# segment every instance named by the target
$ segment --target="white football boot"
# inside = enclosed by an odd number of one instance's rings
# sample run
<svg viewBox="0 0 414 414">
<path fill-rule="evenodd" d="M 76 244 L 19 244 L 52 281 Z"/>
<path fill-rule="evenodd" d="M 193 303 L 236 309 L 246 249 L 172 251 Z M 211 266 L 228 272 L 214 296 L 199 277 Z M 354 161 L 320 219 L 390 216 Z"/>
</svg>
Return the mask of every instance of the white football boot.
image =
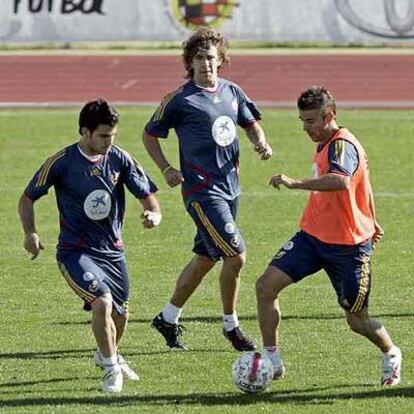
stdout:
<svg viewBox="0 0 414 414">
<path fill-rule="evenodd" d="M 392 387 L 400 383 L 401 379 L 401 373 L 402 355 L 401 351 L 398 347 L 394 347 L 394 351 L 391 355 L 383 354 L 382 359 L 382 372 L 381 385 L 388 387 Z"/>
<path fill-rule="evenodd" d="M 123 376 L 124 380 L 138 381 L 141 379 L 140 378 L 136 372 L 129 366 L 121 354 L 118 354 L 118 362 L 120 366 Z"/>
<path fill-rule="evenodd" d="M 113 393 L 119 393 L 122 391 L 123 383 L 123 375 L 121 369 L 118 364 L 116 365 L 105 369 L 105 373 L 103 378 L 103 382 L 102 389 L 104 392 Z"/>
<path fill-rule="evenodd" d="M 273 369 L 273 380 L 279 380 L 284 379 L 286 370 L 282 362 L 280 365 L 276 366 L 274 364 Z"/>
<path fill-rule="evenodd" d="M 137 381 L 140 379 L 137 373 L 131 368 L 129 366 L 121 354 L 117 354 L 118 359 L 118 363 L 120 367 L 123 377 L 126 380 Z M 94 361 L 97 366 L 103 369 L 104 369 L 104 366 L 101 353 L 98 349 L 94 354 Z"/>
</svg>

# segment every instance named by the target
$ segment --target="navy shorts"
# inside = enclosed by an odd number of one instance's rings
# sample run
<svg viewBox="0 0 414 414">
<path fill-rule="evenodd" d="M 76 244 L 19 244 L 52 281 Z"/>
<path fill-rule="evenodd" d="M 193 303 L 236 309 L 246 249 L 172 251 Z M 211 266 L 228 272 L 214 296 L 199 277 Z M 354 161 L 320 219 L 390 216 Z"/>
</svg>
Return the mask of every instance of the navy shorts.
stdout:
<svg viewBox="0 0 414 414">
<path fill-rule="evenodd" d="M 197 233 L 194 240 L 193 252 L 197 254 L 207 256 L 216 261 L 223 257 L 233 257 L 245 252 L 245 244 L 241 234 L 235 222 L 238 208 L 238 199 L 230 201 L 222 199 L 213 199 L 198 201 L 192 201 L 189 205 L 187 209 L 197 227 Z"/>
<path fill-rule="evenodd" d="M 323 269 L 326 271 L 336 292 L 340 306 L 350 312 L 358 312 L 368 305 L 368 300 L 371 287 L 371 271 L 370 260 L 372 249 L 370 241 L 355 245 L 349 245 L 327 244 L 302 231 L 300 231 L 277 252 L 270 264 L 284 272 L 296 282 Z"/>
<path fill-rule="evenodd" d="M 72 251 L 68 252 L 59 252 L 57 258 L 59 269 L 74 292 L 85 301 L 84 310 L 91 310 L 90 304 L 97 298 L 109 292 L 112 296 L 114 309 L 121 315 L 125 314 L 128 307 L 129 287 L 128 275 L 124 256 L 116 260 L 109 260 L 82 252 L 78 251 Z"/>
</svg>

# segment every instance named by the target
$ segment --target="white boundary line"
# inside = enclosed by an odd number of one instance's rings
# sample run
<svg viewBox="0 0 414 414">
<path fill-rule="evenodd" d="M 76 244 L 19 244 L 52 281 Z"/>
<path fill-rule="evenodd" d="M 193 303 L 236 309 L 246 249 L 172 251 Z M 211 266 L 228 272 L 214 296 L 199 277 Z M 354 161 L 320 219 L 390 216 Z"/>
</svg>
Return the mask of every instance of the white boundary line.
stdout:
<svg viewBox="0 0 414 414">
<path fill-rule="evenodd" d="M 241 197 L 255 197 L 262 198 L 273 197 L 278 196 L 276 197 L 285 196 L 285 197 L 296 196 L 294 197 L 301 196 L 305 197 L 310 193 L 307 191 L 288 191 L 286 190 L 281 192 L 277 191 L 275 194 L 275 190 L 269 188 L 269 191 L 254 191 L 242 190 Z M 414 198 L 414 193 L 409 193 L 387 192 L 374 192 L 374 198 L 393 198 L 410 199 Z"/>
<path fill-rule="evenodd" d="M 338 101 L 337 105 L 342 108 L 351 109 L 414 109 L 414 101 Z M 0 109 L 7 108 L 7 109 L 34 108 L 69 108 L 80 107 L 84 105 L 84 102 L 78 102 L 74 101 L 70 102 L 56 102 L 53 101 L 49 102 L 0 102 Z M 259 106 L 263 108 L 288 109 L 296 109 L 296 102 L 292 101 L 283 101 L 279 102 L 265 101 L 256 101 Z M 159 101 L 138 102 L 128 101 L 111 101 L 112 104 L 116 106 L 154 107 L 159 105 Z M 131 86 L 130 84 L 126 84 L 122 87 L 127 88 Z"/>
</svg>

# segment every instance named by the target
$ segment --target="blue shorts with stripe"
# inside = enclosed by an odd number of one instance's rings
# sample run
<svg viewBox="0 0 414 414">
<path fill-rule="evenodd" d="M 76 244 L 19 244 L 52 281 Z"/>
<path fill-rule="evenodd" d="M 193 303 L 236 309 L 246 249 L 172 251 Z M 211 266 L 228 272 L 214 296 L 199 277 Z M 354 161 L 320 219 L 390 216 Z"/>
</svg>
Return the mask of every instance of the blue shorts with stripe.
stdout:
<svg viewBox="0 0 414 414">
<path fill-rule="evenodd" d="M 216 261 L 223 257 L 231 257 L 239 255 L 245 251 L 245 244 L 242 236 L 235 222 L 238 208 L 238 198 L 230 201 L 223 199 L 216 198 L 198 201 L 192 201 L 188 206 L 187 210 L 197 226 L 197 233 L 194 240 L 193 252 L 202 255 L 207 256 Z"/>
<path fill-rule="evenodd" d="M 58 251 L 57 258 L 59 269 L 74 292 L 85 302 L 84 309 L 91 310 L 90 304 L 97 298 L 107 293 L 112 295 L 114 309 L 121 315 L 125 314 L 128 306 L 129 288 L 129 282 L 125 258 L 123 254 L 119 259 L 111 260 L 76 250 L 71 251 Z"/>
<path fill-rule="evenodd" d="M 358 312 L 368 305 L 368 301 L 371 285 L 371 274 L 370 259 L 372 251 L 371 241 L 369 241 L 356 245 L 347 245 L 327 244 L 304 232 L 300 231 L 277 252 L 270 264 L 284 272 L 295 282 L 299 281 L 323 269 L 327 273 L 336 292 L 339 305 L 349 312 Z"/>
</svg>

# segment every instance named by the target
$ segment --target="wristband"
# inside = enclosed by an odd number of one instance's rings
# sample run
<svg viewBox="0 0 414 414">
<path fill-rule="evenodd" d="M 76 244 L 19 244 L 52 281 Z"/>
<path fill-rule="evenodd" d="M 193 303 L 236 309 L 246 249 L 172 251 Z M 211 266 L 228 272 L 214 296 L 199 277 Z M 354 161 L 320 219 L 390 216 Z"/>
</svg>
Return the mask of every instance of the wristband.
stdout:
<svg viewBox="0 0 414 414">
<path fill-rule="evenodd" d="M 162 173 L 163 175 L 168 171 L 173 168 L 170 164 L 162 170 Z"/>
</svg>

